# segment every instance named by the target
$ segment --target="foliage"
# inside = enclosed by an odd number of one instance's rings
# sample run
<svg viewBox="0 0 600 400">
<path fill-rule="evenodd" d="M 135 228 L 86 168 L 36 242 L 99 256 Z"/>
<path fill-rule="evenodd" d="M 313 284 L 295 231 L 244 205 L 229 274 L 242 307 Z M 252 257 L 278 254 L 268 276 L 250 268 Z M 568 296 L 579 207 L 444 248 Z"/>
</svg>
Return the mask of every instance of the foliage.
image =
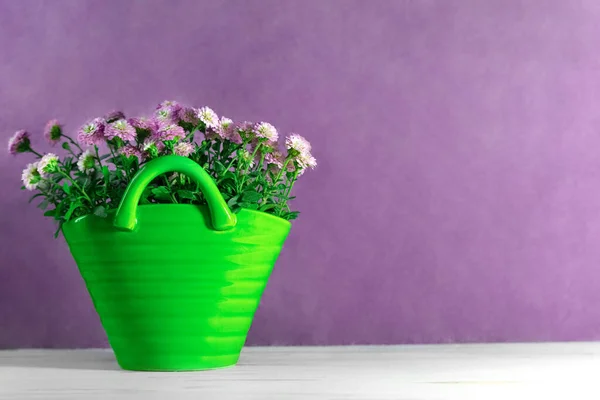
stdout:
<svg viewBox="0 0 600 400">
<path fill-rule="evenodd" d="M 152 118 L 134 118 L 126 120 L 121 112 L 114 112 L 105 117 L 92 120 L 78 131 L 76 140 L 66 134 L 55 119 L 46 126 L 45 138 L 53 145 L 60 143 L 65 153 L 62 158 L 52 153 L 42 155 L 32 148 L 28 133 L 19 130 L 9 143 L 9 152 L 14 153 L 32 153 L 38 160 L 23 170 L 23 189 L 35 191 L 30 201 L 40 200 L 38 207 L 45 211 L 44 215 L 52 218 L 58 223 L 57 236 L 63 223 L 78 217 L 93 214 L 99 217 L 106 217 L 117 208 L 128 184 L 142 166 L 153 159 L 170 153 L 188 157 L 200 165 L 212 176 L 229 207 L 235 212 L 243 208 L 266 212 L 288 220 L 296 219 L 298 212 L 290 210 L 289 201 L 295 199 L 291 194 L 294 184 L 307 168 L 315 168 L 316 162 L 310 151 L 310 144 L 297 134 L 287 137 L 284 153 L 279 147 L 277 130 L 270 124 L 235 123 L 225 118 L 218 119 L 214 112 L 206 107 L 199 109 L 181 106 L 174 102 L 163 102 L 157 108 Z M 147 187 L 141 199 L 140 204 L 168 203 L 204 205 L 206 201 L 195 182 L 182 174 L 172 173 L 157 178 Z"/>
</svg>

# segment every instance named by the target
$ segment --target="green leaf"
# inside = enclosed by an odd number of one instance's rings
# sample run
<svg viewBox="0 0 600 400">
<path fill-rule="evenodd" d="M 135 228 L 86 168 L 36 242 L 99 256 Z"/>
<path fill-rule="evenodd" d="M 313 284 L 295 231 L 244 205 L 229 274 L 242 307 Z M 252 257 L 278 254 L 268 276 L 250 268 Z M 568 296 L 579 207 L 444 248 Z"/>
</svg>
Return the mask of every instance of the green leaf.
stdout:
<svg viewBox="0 0 600 400">
<path fill-rule="evenodd" d="M 104 206 L 99 206 L 95 208 L 93 214 L 97 216 L 102 218 L 106 218 L 108 215 Z"/>
<path fill-rule="evenodd" d="M 227 201 L 227 205 L 231 208 L 235 206 L 236 205 L 239 198 L 239 196 L 237 195 L 235 196 L 234 196 L 230 199 Z"/>
<path fill-rule="evenodd" d="M 63 142 L 62 144 L 62 148 L 66 150 L 70 150 L 70 146 L 68 142 Z"/>
<path fill-rule="evenodd" d="M 258 209 L 259 205 L 257 203 L 243 202 L 239 204 L 242 208 L 250 209 L 254 210 Z"/>
<path fill-rule="evenodd" d="M 41 202 L 37 207 L 43 210 L 44 210 L 48 207 L 49 203 L 47 200 L 45 200 Z"/>
<path fill-rule="evenodd" d="M 107 166 L 103 166 L 102 168 L 102 172 L 104 177 L 106 187 L 107 186 L 108 186 L 110 178 L 110 175 L 109 170 Z"/>
<path fill-rule="evenodd" d="M 226 167 L 220 161 L 216 160 L 215 160 L 214 164 L 214 168 L 215 172 L 220 173 L 224 171 Z"/>
<path fill-rule="evenodd" d="M 102 156 L 101 155 L 100 160 L 104 160 L 111 156 L 111 154 L 106 154 Z"/>
<path fill-rule="evenodd" d="M 296 211 L 294 212 L 289 212 L 282 215 L 282 218 L 289 220 L 293 220 L 297 218 L 299 214 L 300 213 Z"/>
<path fill-rule="evenodd" d="M 77 202 L 72 202 L 69 206 L 69 208 L 66 213 L 64 217 L 65 222 L 66 221 L 69 221 L 72 215 L 75 210 L 80 204 Z"/>
<path fill-rule="evenodd" d="M 248 191 L 244 192 L 242 198 L 244 202 L 257 202 L 262 198 L 261 194 L 255 191 L 249 190 L 251 191 Z"/>
<path fill-rule="evenodd" d="M 63 185 L 63 190 L 66 194 L 70 194 L 71 192 L 71 188 L 66 181 Z"/>
<path fill-rule="evenodd" d="M 167 201 L 171 200 L 170 193 L 171 195 L 171 193 L 166 186 L 160 186 L 151 190 L 152 193 L 157 200 Z"/>
<path fill-rule="evenodd" d="M 271 203 L 261 205 L 258 209 L 260 211 L 265 211 L 265 212 L 274 208 L 277 207 L 277 204 Z"/>
<path fill-rule="evenodd" d="M 57 238 L 59 234 L 61 231 L 63 222 L 61 221 L 59 221 L 59 224 L 57 229 L 54 234 L 54 238 Z"/>
<path fill-rule="evenodd" d="M 152 193 L 152 188 L 150 187 L 146 187 L 144 190 L 140 199 L 140 204 L 149 204 L 150 202 L 148 199 L 148 198 Z"/>
<path fill-rule="evenodd" d="M 55 216 L 56 210 L 57 209 L 54 209 L 46 211 L 43 215 L 46 216 Z"/>
<path fill-rule="evenodd" d="M 178 190 L 177 192 L 178 196 L 179 196 L 184 199 L 195 200 L 195 195 L 192 191 L 186 190 Z"/>
</svg>

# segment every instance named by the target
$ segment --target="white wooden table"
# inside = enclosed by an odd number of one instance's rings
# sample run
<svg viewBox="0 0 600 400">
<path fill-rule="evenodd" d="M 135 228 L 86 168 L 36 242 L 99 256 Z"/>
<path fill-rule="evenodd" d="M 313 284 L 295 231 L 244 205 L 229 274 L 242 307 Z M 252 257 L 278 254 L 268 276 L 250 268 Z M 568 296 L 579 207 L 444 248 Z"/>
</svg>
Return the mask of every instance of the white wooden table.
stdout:
<svg viewBox="0 0 600 400">
<path fill-rule="evenodd" d="M 116 399 L 184 399 L 205 400 L 254 399 L 266 400 L 307 399 L 411 399 L 510 399 L 600 399 L 600 343 L 554 343 L 550 344 L 503 344 L 347 347 L 246 348 L 238 366 L 220 370 L 179 373 L 147 373 L 122 371 L 118 367 L 110 350 L 30 350 L 0 351 L 0 399 Z"/>
</svg>

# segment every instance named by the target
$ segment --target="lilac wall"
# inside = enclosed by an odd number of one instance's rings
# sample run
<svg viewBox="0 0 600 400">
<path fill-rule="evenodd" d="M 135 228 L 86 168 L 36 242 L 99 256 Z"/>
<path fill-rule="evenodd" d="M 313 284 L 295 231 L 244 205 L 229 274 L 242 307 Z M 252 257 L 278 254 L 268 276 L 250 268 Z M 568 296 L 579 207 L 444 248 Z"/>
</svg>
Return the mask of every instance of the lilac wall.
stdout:
<svg viewBox="0 0 600 400">
<path fill-rule="evenodd" d="M 22 127 L 37 133 L 50 116 L 63 120 L 71 130 L 89 118 L 118 107 L 129 113 L 144 113 L 165 97 L 204 106 L 237 119 L 269 120 L 282 131 L 303 133 L 312 141 L 321 166 L 299 184 L 297 207 L 303 211 L 280 258 L 249 337 L 250 344 L 317 344 L 564 340 L 600 339 L 600 50 L 600 2 L 476 0 L 434 1 L 315 0 L 281 1 L 24 1 L 0 0 L 0 130 L 3 140 Z M 0 347 L 74 347 L 106 345 L 104 335 L 64 241 L 52 239 L 53 227 L 18 189 L 20 169 L 27 160 L 1 154 L 0 241 Z"/>
</svg>

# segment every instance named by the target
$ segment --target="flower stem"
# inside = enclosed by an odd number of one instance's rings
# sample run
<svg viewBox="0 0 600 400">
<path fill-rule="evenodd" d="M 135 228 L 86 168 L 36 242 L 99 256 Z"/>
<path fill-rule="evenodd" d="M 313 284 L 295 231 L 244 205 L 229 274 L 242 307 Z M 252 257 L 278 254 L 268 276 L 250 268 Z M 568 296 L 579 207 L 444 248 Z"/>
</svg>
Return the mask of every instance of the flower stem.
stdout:
<svg viewBox="0 0 600 400">
<path fill-rule="evenodd" d="M 288 199 L 287 199 L 290 194 L 292 189 L 294 185 L 297 180 L 299 172 L 298 170 L 295 170 L 292 178 L 289 185 L 284 193 L 284 197 L 285 199 L 283 202 L 279 211 L 279 215 L 281 216 L 283 209 L 283 207 L 289 208 L 287 204 Z"/>
<path fill-rule="evenodd" d="M 167 177 L 163 175 L 163 178 L 168 189 L 170 198 L 174 202 L 172 203 L 178 204 L 178 202 L 174 196 L 172 192 L 172 188 L 168 178 Z"/>
<path fill-rule="evenodd" d="M 243 174 L 242 179 L 240 186 L 240 189 L 243 189 L 246 178 L 251 165 L 254 160 L 256 155 L 258 151 L 261 147 L 262 145 L 262 141 L 260 141 L 257 145 L 252 154 L 251 155 L 250 160 L 247 165 L 245 169 Z"/>
<path fill-rule="evenodd" d="M 287 167 L 292 158 L 288 156 L 285 160 L 283 165 L 276 177 L 274 181 L 272 183 L 271 190 L 267 189 L 265 191 L 262 202 L 263 204 L 267 201 L 268 197 L 272 194 L 273 190 L 277 185 L 284 171 L 286 171 Z"/>
<path fill-rule="evenodd" d="M 38 157 L 39 158 L 43 157 L 42 156 L 42 155 L 31 148 L 30 147 L 28 151 L 32 153 Z"/>
<path fill-rule="evenodd" d="M 276 184 L 278 183 L 280 179 L 282 174 L 287 170 L 287 166 L 291 160 L 291 157 L 288 156 L 285 160 L 283 165 L 281 169 L 276 177 L 274 184 Z"/>
<path fill-rule="evenodd" d="M 60 174 L 62 175 L 69 180 L 72 184 L 74 186 L 81 192 L 88 201 L 89 202 L 92 207 L 94 204 L 90 197 L 89 197 L 85 191 L 77 182 L 73 180 L 69 174 L 67 174 L 61 170 L 59 170 Z"/>
<path fill-rule="evenodd" d="M 236 159 L 234 158 L 232 158 L 230 162 L 227 166 L 224 171 L 224 175 L 227 171 L 229 171 Z M 224 177 L 223 175 L 218 181 L 217 179 L 217 185 L 221 183 L 223 181 Z"/>
<path fill-rule="evenodd" d="M 61 133 L 61 137 L 63 137 L 65 138 L 78 148 L 81 152 L 82 150 L 82 149 L 77 142 L 72 139 L 72 138 L 67 135 L 65 135 Z"/>
</svg>

